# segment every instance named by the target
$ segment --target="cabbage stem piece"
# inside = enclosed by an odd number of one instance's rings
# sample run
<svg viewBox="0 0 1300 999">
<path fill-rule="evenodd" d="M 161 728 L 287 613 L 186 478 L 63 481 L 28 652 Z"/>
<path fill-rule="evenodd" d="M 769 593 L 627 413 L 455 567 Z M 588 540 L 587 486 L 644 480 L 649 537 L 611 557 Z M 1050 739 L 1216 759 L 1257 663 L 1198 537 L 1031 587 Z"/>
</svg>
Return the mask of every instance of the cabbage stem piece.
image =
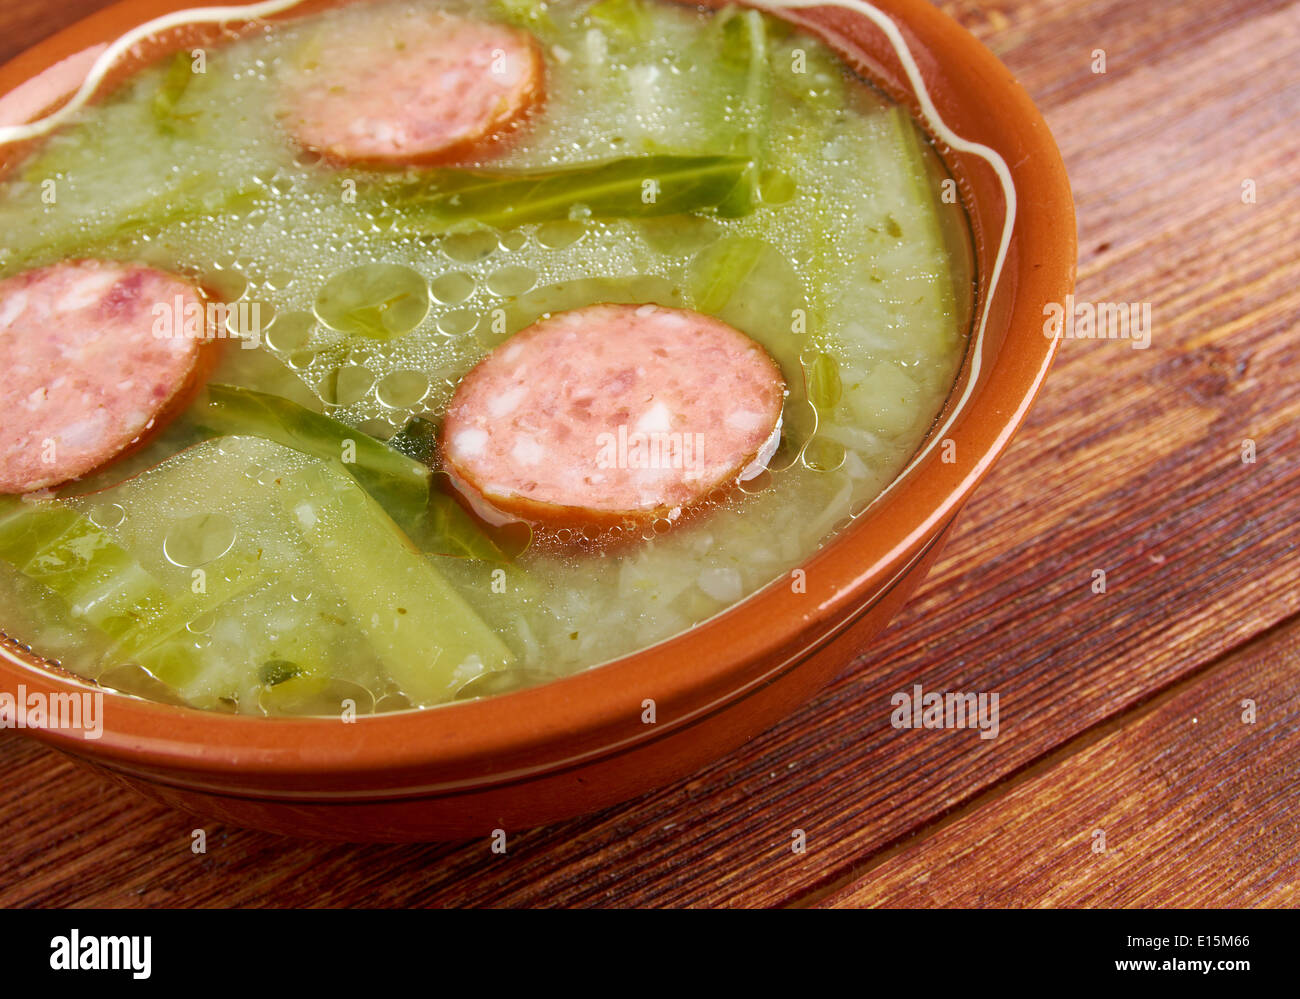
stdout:
<svg viewBox="0 0 1300 999">
<path fill-rule="evenodd" d="M 172 603 L 162 588 L 112 537 L 86 517 L 56 500 L 26 502 L 8 496 L 0 498 L 0 556 L 23 574 L 54 592 L 67 603 L 72 614 L 90 622 L 114 639 L 124 637 L 149 620 L 153 620 Z"/>
<path fill-rule="evenodd" d="M 746 155 L 695 156 L 652 155 L 538 172 L 508 173 L 465 171 L 437 171 L 425 179 L 384 191 L 387 207 L 383 216 L 394 232 L 410 235 L 433 236 L 484 226 L 501 228 L 574 218 L 644 218 L 710 210 L 729 217 L 740 217 L 756 207 L 752 188 L 753 164 Z"/>
<path fill-rule="evenodd" d="M 414 547 L 384 512 L 343 470 L 315 461 L 294 474 L 275 494 L 310 546 L 313 559 L 347 603 L 353 619 L 389 673 L 413 703 L 424 706 L 450 701 L 462 686 L 484 673 L 508 667 L 515 658 L 506 645 Z"/>
<path fill-rule="evenodd" d="M 401 526 L 410 529 L 424 514 L 429 501 L 431 471 L 426 465 L 333 418 L 313 412 L 285 398 L 226 384 L 208 385 L 206 402 L 195 409 L 194 420 L 201 426 L 221 435 L 253 435 L 322 459 L 339 462 Z"/>
<path fill-rule="evenodd" d="M 34 264 L 87 254 L 143 233 L 156 233 L 178 223 L 211 217 L 246 214 L 265 199 L 263 188 L 253 183 L 231 188 L 201 190 L 206 178 L 188 178 L 172 189 L 150 197 L 121 213 L 100 220 L 96 219 L 41 243 L 8 255 L 0 250 L 0 265 L 7 271 Z"/>
<path fill-rule="evenodd" d="M 185 131 L 194 123 L 196 115 L 180 113 L 179 107 L 195 76 L 191 54 L 185 49 L 174 54 L 158 90 L 155 94 L 151 106 L 154 117 L 160 131 L 167 135 L 174 135 Z"/>
</svg>

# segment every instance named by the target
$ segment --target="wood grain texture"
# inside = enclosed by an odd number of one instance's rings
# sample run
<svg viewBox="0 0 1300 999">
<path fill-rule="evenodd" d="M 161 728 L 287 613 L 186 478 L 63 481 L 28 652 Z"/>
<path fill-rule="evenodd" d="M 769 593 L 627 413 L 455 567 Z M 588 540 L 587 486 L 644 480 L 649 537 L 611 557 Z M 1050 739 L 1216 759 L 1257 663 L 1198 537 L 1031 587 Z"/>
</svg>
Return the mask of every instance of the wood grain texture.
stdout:
<svg viewBox="0 0 1300 999">
<path fill-rule="evenodd" d="M 918 843 L 908 845 L 825 902 L 829 906 L 1044 906 L 1293 905 L 1300 901 L 1300 858 L 1294 843 L 1294 808 L 1300 793 L 1300 630 L 1291 626 L 1256 642 L 1079 751 L 1061 753 L 1064 759 Z"/>
<path fill-rule="evenodd" d="M 111 4 L 112 0 L 60 0 L 56 5 L 47 0 L 5 0 L 0 16 L 0 63 L 6 62 L 54 32 L 58 28 L 70 24 Z"/>
<path fill-rule="evenodd" d="M 777 728 L 692 779 L 601 814 L 546 829 L 512 832 L 507 856 L 493 857 L 486 842 L 408 847 L 335 847 L 209 827 L 207 856 L 190 853 L 191 820 L 98 780 L 29 741 L 0 737 L 7 806 L 0 860 L 0 905 L 783 905 L 893 897 L 868 893 L 873 861 L 925 863 L 933 840 L 936 866 L 974 841 L 954 838 L 980 815 L 1023 824 L 1038 801 L 1024 789 L 1059 769 L 1065 785 L 1102 802 L 1115 786 L 1072 755 L 1098 750 L 1085 734 L 1123 723 L 1163 690 L 1212 692 L 1244 659 L 1231 655 L 1265 632 L 1288 633 L 1300 607 L 1300 565 L 1293 526 L 1300 506 L 1300 396 L 1292 373 L 1300 363 L 1300 182 L 1300 6 L 1241 0 L 1130 4 L 1114 0 L 1026 0 L 944 4 L 999 53 L 1041 104 L 1065 156 L 1079 206 L 1081 300 L 1151 303 L 1154 331 L 1146 351 L 1115 340 L 1068 342 L 1021 435 L 966 510 L 939 566 L 897 622 L 829 689 Z M 1280 904 L 1292 895 L 1251 891 L 1276 870 L 1294 880 L 1300 828 L 1294 809 L 1270 802 L 1268 850 L 1242 852 L 1230 879 L 1208 882 L 1184 848 L 1206 828 L 1196 810 L 1170 806 L 1145 833 L 1138 804 L 1122 797 L 1105 816 L 1140 853 L 1142 864 L 1084 868 L 1059 900 L 1039 880 L 997 896 L 1006 905 L 1104 898 L 1135 904 Z M 889 725 L 890 696 L 919 682 L 927 688 L 999 692 L 1002 734 L 990 742 L 969 731 L 897 731 Z M 1142 714 L 1143 748 L 1171 775 L 1204 765 L 1225 783 L 1219 803 L 1265 799 L 1231 796 L 1242 733 L 1219 725 L 1200 747 Z M 1023 850 L 990 853 L 987 864 L 1046 865 L 1061 848 L 1058 829 L 1034 826 Z M 1159 899 L 1141 894 L 1146 863 L 1164 871 Z M 1107 73 L 1091 72 L 1093 49 L 1106 49 Z M 1293 693 L 1293 669 L 1267 675 Z M 1242 181 L 1255 181 L 1257 203 L 1242 203 Z M 1256 442 L 1257 461 L 1241 462 L 1244 438 Z M 1105 594 L 1090 589 L 1095 569 L 1108 574 Z M 795 829 L 807 834 L 807 852 L 791 851 Z M 950 886 L 936 900 L 969 898 Z"/>
</svg>

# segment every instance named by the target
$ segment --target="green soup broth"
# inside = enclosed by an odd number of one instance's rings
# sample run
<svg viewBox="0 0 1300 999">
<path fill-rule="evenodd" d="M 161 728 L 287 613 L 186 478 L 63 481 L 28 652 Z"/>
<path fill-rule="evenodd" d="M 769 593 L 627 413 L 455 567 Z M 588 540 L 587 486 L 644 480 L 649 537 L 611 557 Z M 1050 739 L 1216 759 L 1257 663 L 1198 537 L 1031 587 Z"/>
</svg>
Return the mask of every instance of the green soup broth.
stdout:
<svg viewBox="0 0 1300 999">
<path fill-rule="evenodd" d="M 385 6 L 365 5 L 277 25 L 205 53 L 204 73 L 193 73 L 192 54 L 146 69 L 47 141 L 0 188 L 0 276 L 74 256 L 133 260 L 200 277 L 216 295 L 246 305 L 214 380 L 294 404 L 291 409 L 239 394 L 197 404 L 144 449 L 39 505 L 8 498 L 0 508 L 0 596 L 7 634 L 79 674 L 145 696 L 219 710 L 274 714 L 387 711 L 500 693 L 586 669 L 688 630 L 794 570 L 867 508 L 915 453 L 949 393 L 966 347 L 972 297 L 972 250 L 964 211 L 930 142 L 904 111 L 850 73 L 824 45 L 772 17 L 736 9 L 716 13 L 653 0 L 545 4 L 448 0 L 436 7 L 534 31 L 546 54 L 546 104 L 501 154 L 463 168 L 534 174 L 639 157 L 672 182 L 710 162 L 749 170 L 751 205 L 630 217 L 597 217 L 579 202 L 560 216 L 531 221 L 430 218 L 425 171 L 377 172 L 329 166 L 293 147 L 276 119 L 277 81 L 321 32 L 347 32 L 354 20 L 385 15 Z M 548 544 L 492 534 L 440 499 L 420 518 L 403 503 L 422 472 L 419 428 L 433 432 L 460 378 L 495 346 L 542 315 L 604 301 L 654 302 L 712 313 L 762 343 L 781 366 L 789 387 L 782 444 L 771 470 L 682 524 L 655 523 L 610 546 L 597 537 Z M 337 424 L 389 447 L 352 478 L 324 458 Z"/>
</svg>

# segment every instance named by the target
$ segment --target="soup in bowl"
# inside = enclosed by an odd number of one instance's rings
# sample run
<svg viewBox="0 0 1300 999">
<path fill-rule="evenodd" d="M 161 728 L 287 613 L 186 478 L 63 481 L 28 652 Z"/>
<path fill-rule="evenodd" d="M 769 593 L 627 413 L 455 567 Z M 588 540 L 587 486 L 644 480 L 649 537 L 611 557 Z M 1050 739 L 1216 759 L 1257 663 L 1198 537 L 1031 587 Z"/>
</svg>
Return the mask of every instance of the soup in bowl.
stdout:
<svg viewBox="0 0 1300 999">
<path fill-rule="evenodd" d="M 1022 418 L 1053 351 L 1033 313 L 1069 290 L 1074 221 L 1059 157 L 1029 101 L 958 27 L 922 6 L 692 7 L 655 0 L 252 4 L 252 18 L 121 4 L 9 66 L 7 108 L 39 111 L 2 130 L 0 321 L 11 359 L 0 460 L 0 578 L 10 683 L 30 699 L 76 691 L 98 727 L 32 724 L 34 732 L 178 804 L 278 831 L 379 839 L 461 835 L 575 814 L 666 781 L 750 737 L 835 673 L 917 584 L 958 508 Z"/>
</svg>

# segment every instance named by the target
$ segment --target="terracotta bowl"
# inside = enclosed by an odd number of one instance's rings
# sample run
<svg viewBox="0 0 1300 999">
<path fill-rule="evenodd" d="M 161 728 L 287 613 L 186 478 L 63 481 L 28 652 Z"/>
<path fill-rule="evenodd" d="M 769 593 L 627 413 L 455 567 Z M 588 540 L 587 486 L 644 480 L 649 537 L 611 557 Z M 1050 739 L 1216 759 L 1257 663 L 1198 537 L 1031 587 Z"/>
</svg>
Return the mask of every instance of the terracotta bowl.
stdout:
<svg viewBox="0 0 1300 999">
<path fill-rule="evenodd" d="M 922 109 L 896 42 L 903 39 L 938 115 L 961 141 L 938 144 L 964 195 L 975 235 L 979 293 L 970 349 L 954 391 L 926 446 L 892 489 L 804 567 L 806 592 L 796 594 L 784 579 L 684 635 L 604 666 L 524 692 L 428 710 L 360 718 L 350 725 L 335 719 L 270 719 L 212 714 L 106 693 L 103 737 L 93 742 L 74 732 L 32 731 L 33 735 L 162 801 L 221 821 L 304 837 L 391 841 L 468 837 L 544 824 L 607 806 L 683 777 L 738 748 L 796 708 L 859 656 L 925 576 L 959 510 L 1007 444 L 1043 381 L 1056 344 L 1043 333 L 1043 307 L 1072 291 L 1076 256 L 1075 220 L 1068 181 L 1055 142 L 1027 95 L 995 57 L 962 28 L 924 0 L 878 0 L 877 12 L 898 28 L 895 41 L 868 15 L 826 6 L 785 15 L 828 41 L 860 72 L 914 109 L 937 139 L 945 134 Z M 36 116 L 74 91 L 100 47 L 138 24 L 186 5 L 168 0 L 126 0 L 51 37 L 0 70 L 0 121 L 11 124 Z M 76 692 L 87 686 L 9 643 L 0 657 L 0 691 Z M 172 33 L 136 52 L 121 73 L 184 43 L 217 37 L 208 31 Z M 655 702 L 654 724 L 642 721 L 648 700 Z"/>
</svg>

